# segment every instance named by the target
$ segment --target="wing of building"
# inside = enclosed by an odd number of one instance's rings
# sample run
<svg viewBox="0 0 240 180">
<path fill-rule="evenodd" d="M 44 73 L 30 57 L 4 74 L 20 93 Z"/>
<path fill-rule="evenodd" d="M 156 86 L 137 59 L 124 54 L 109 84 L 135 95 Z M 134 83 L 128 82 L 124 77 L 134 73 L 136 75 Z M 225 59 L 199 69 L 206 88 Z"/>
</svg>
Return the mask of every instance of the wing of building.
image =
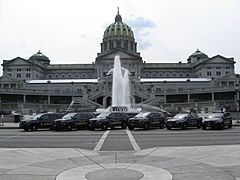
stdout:
<svg viewBox="0 0 240 180">
<path fill-rule="evenodd" d="M 128 69 L 131 74 L 130 80 L 131 88 L 131 103 L 143 103 L 160 107 L 170 110 L 181 110 L 185 108 L 194 108 L 200 111 L 207 111 L 214 108 L 230 107 L 233 110 L 238 108 L 239 93 L 238 90 L 238 79 L 235 74 L 234 66 L 235 62 L 234 59 L 218 55 L 211 57 L 197 49 L 194 53 L 187 57 L 185 62 L 167 63 L 147 63 L 141 56 L 137 50 L 137 46 L 132 29 L 128 25 L 124 23 L 121 16 L 118 12 L 113 23 L 106 28 L 103 34 L 103 39 L 100 45 L 101 49 L 95 60 L 89 60 L 90 64 L 51 64 L 51 59 L 39 51 L 27 59 L 17 57 L 10 60 L 3 60 L 3 75 L 0 79 L 0 99 L 2 109 L 24 110 L 23 109 L 35 111 L 54 110 L 60 111 L 66 109 L 73 100 L 77 106 L 77 110 L 94 110 L 97 108 L 107 107 L 111 105 L 112 86 L 112 76 L 107 74 L 113 67 L 114 57 L 119 54 L 123 68 Z"/>
</svg>

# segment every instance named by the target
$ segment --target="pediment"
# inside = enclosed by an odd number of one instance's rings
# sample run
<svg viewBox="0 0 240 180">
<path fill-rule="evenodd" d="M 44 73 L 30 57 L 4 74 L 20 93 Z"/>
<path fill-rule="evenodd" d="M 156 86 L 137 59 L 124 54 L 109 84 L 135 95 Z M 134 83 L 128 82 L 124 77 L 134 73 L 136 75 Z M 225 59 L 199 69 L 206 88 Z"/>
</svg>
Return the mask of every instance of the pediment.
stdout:
<svg viewBox="0 0 240 180">
<path fill-rule="evenodd" d="M 220 64 L 218 63 L 225 64 L 223 63 L 228 64 L 234 64 L 235 63 L 233 59 L 231 58 L 226 58 L 222 56 L 218 55 L 217 56 L 213 56 L 215 57 L 210 58 L 202 63 L 207 64 Z"/>
<path fill-rule="evenodd" d="M 113 60 L 117 54 L 118 55 L 119 55 L 121 60 L 142 60 L 141 56 L 138 54 L 133 54 L 124 50 L 120 49 L 118 49 L 107 53 L 101 54 L 100 53 L 96 59 L 96 61 L 101 60 L 99 61 L 104 60 Z"/>
<path fill-rule="evenodd" d="M 11 66 L 21 66 L 28 65 L 32 65 L 33 63 L 27 60 L 20 57 L 16 57 L 18 58 L 15 58 L 4 63 L 4 65 Z"/>
</svg>

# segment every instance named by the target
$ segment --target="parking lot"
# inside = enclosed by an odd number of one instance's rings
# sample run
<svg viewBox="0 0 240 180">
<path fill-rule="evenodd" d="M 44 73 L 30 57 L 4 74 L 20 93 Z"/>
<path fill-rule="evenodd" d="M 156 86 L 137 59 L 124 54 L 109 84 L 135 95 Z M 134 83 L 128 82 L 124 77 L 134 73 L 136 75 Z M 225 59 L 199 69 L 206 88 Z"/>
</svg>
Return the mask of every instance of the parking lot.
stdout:
<svg viewBox="0 0 240 180">
<path fill-rule="evenodd" d="M 187 130 L 175 129 L 171 130 L 154 128 L 148 130 L 136 129 L 132 131 L 125 129 L 119 129 L 103 131 L 98 130 L 94 131 L 85 130 L 69 131 L 58 131 L 40 130 L 31 132 L 25 132 L 21 129 L 0 129 L 0 147 L 9 148 L 79 148 L 100 151 L 127 151 L 157 147 L 197 146 L 214 145 L 229 145 L 240 144 L 240 137 L 239 135 L 240 129 L 239 125 L 232 128 L 223 130 L 203 130 L 195 128 L 188 128 Z"/>
</svg>

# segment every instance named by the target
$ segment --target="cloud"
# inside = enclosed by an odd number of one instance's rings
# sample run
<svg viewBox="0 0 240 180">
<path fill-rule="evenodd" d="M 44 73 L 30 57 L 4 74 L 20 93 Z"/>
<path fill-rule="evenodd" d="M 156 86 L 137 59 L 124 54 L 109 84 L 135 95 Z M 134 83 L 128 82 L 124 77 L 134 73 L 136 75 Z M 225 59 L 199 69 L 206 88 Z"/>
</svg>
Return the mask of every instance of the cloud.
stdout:
<svg viewBox="0 0 240 180">
<path fill-rule="evenodd" d="M 150 28 L 155 27 L 155 23 L 148 19 L 146 19 L 143 17 L 137 17 L 134 19 L 127 20 L 127 24 L 131 27 L 137 30 L 142 30 L 144 28 Z"/>
<path fill-rule="evenodd" d="M 148 19 L 146 19 L 143 17 L 135 17 L 137 18 L 127 20 L 126 23 L 133 29 L 135 37 L 137 41 L 139 46 L 139 50 L 143 50 L 148 48 L 149 47 L 153 45 L 150 42 L 150 41 L 144 39 L 151 33 L 148 31 L 150 28 L 154 28 L 156 26 L 154 22 Z"/>
</svg>

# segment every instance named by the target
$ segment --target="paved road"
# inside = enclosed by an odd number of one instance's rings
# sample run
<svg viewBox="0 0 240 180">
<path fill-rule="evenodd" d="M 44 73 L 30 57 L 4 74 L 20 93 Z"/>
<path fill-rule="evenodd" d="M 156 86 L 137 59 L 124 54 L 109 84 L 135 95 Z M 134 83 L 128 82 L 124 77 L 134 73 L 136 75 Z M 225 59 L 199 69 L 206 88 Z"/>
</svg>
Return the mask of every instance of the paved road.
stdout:
<svg viewBox="0 0 240 180">
<path fill-rule="evenodd" d="M 9 148 L 61 148 L 59 147 L 79 148 L 100 151 L 123 151 L 136 150 L 157 147 L 180 146 L 191 146 L 214 145 L 223 145 L 240 144 L 240 127 L 233 127 L 232 129 L 218 130 L 210 130 L 204 131 L 200 129 L 176 130 L 156 129 L 146 130 L 136 130 L 132 131 L 119 129 L 120 130 L 96 131 L 87 131 L 89 130 L 55 132 L 53 131 L 40 130 L 35 132 L 25 132 L 19 129 L 0 129 L 0 147 Z"/>
</svg>

